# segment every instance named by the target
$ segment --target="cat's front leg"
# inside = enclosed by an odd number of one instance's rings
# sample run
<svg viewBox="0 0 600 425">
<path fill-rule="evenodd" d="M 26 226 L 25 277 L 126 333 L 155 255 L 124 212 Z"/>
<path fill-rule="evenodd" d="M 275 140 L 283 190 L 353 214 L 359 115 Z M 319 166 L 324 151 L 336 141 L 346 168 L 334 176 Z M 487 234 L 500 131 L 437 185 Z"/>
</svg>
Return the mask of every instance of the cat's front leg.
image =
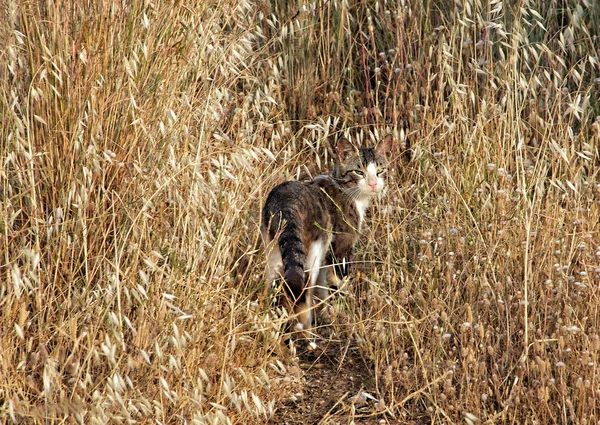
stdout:
<svg viewBox="0 0 600 425">
<path fill-rule="evenodd" d="M 348 275 L 350 271 L 350 266 L 354 256 L 354 246 L 356 242 L 356 238 L 354 235 L 346 234 L 337 234 L 332 244 L 333 252 L 332 264 L 334 265 L 336 274 L 338 278 L 342 279 Z"/>
<path fill-rule="evenodd" d="M 331 290 L 335 291 L 342 286 L 342 279 L 348 275 L 350 271 L 350 267 L 354 254 L 354 245 L 357 239 L 351 235 L 340 233 L 335 236 L 332 242 L 330 249 L 326 256 L 325 262 L 325 266 L 321 268 L 316 289 L 316 296 L 321 300 L 325 300 L 329 295 Z"/>
</svg>

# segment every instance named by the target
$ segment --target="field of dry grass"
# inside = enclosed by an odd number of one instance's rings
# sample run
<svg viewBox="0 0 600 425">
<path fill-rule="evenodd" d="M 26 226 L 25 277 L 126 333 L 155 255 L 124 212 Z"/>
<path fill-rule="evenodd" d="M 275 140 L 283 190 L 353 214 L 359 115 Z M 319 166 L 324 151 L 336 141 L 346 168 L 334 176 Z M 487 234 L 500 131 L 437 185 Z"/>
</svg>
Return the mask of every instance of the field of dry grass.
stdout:
<svg viewBox="0 0 600 425">
<path fill-rule="evenodd" d="M 309 2 L 273 0 L 37 2 L 6 0 L 1 4 L 0 37 L 0 422 L 41 424 L 162 423 L 214 424 L 319 423 L 591 424 L 600 422 L 600 24 L 600 5 L 594 0 L 462 0 L 333 0 Z M 359 144 L 370 144 L 391 131 L 398 147 L 387 177 L 387 189 L 368 217 L 368 229 L 358 245 L 354 274 L 327 305 L 333 323 L 318 329 L 321 352 L 308 355 L 289 348 L 282 333 L 286 317 L 263 288 L 265 259 L 259 236 L 259 211 L 268 191 L 279 181 L 322 173 L 332 167 L 326 146 L 343 132 Z"/>
</svg>

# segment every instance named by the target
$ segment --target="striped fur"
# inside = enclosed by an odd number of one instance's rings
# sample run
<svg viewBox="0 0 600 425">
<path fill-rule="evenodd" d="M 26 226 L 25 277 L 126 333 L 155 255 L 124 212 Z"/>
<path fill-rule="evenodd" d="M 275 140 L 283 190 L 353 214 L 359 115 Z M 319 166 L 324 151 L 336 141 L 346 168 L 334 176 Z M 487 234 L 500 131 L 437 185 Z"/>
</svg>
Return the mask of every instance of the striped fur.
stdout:
<svg viewBox="0 0 600 425">
<path fill-rule="evenodd" d="M 261 232 L 267 248 L 268 259 L 266 277 L 269 282 L 283 277 L 286 294 L 284 304 L 288 312 L 294 315 L 299 330 L 306 336 L 312 321 L 312 300 L 315 289 L 323 295 L 328 273 L 332 275 L 330 279 L 346 275 L 354 252 L 354 246 L 359 236 L 366 209 L 371 199 L 382 191 L 384 184 L 382 177 L 392 145 L 392 138 L 390 134 L 375 148 L 367 148 L 356 151 L 345 138 L 337 142 L 337 160 L 334 170 L 329 174 L 316 177 L 313 181 L 306 183 L 289 181 L 276 186 L 269 194 L 262 212 Z M 335 274 L 330 271 L 335 266 Z"/>
</svg>

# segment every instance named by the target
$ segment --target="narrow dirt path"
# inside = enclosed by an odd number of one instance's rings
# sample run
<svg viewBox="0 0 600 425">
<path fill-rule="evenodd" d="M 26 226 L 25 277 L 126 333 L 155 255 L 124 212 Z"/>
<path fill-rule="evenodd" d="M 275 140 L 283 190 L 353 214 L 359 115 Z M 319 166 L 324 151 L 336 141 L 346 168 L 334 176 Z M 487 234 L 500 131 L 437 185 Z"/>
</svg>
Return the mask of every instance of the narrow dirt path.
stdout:
<svg viewBox="0 0 600 425">
<path fill-rule="evenodd" d="M 296 344 L 299 361 L 299 369 L 300 390 L 293 398 L 278 405 L 276 415 L 269 423 L 286 425 L 347 424 L 353 420 L 355 424 L 381 424 L 389 423 L 383 416 L 377 414 L 378 403 L 375 397 L 375 379 L 371 369 L 360 356 L 357 349 L 334 341 L 324 340 L 318 342 L 316 350 L 311 350 L 306 345 Z"/>
</svg>

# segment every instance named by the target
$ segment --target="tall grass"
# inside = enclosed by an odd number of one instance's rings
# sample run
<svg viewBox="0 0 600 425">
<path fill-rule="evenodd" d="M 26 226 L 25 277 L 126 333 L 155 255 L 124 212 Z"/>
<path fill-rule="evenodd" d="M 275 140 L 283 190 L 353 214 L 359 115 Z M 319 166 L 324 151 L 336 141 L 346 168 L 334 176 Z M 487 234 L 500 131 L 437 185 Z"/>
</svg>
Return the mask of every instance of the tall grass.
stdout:
<svg viewBox="0 0 600 425">
<path fill-rule="evenodd" d="M 359 409 L 348 399 L 340 400 L 328 421 L 362 421 L 472 423 L 594 423 L 600 419 L 600 310 L 599 164 L 600 120 L 600 6 L 590 0 L 440 1 L 208 2 L 7 2 L 2 5 L 0 91 L 0 208 L 0 418 L 12 423 L 261 423 L 295 412 L 294 401 L 303 384 L 301 364 L 281 334 L 285 319 L 264 291 L 264 259 L 258 232 L 260 206 L 271 187 L 285 179 L 318 174 L 330 168 L 329 143 L 343 132 L 361 144 L 371 144 L 388 131 L 395 133 L 398 148 L 388 176 L 388 190 L 375 207 L 357 253 L 356 273 L 329 307 L 333 323 L 318 332 L 353 346 L 369 366 L 378 402 Z"/>
</svg>

